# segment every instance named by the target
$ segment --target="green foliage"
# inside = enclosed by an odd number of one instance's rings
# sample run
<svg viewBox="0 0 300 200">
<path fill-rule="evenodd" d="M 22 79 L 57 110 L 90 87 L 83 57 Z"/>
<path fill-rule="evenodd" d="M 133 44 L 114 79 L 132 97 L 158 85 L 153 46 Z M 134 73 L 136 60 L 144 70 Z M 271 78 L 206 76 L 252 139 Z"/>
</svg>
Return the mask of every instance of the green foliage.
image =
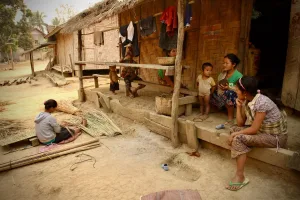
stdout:
<svg viewBox="0 0 300 200">
<path fill-rule="evenodd" d="M 28 49 L 32 48 L 32 39 L 30 33 L 31 27 L 29 23 L 28 24 L 28 19 L 32 16 L 32 12 L 28 9 L 26 7 L 22 0 L 1 0 L 0 3 L 0 52 L 7 54 L 10 50 L 10 45 L 15 52 L 18 46 L 24 49 Z M 17 23 L 15 23 L 15 19 L 18 9 L 22 14 L 22 19 Z"/>
<path fill-rule="evenodd" d="M 32 12 L 32 14 L 29 18 L 29 23 L 30 23 L 32 27 L 37 28 L 43 32 L 44 32 L 44 27 L 46 24 L 44 23 L 44 19 L 46 16 L 43 12 L 35 11 L 37 12 Z"/>
<path fill-rule="evenodd" d="M 61 22 L 59 18 L 57 17 L 56 17 L 52 19 L 52 25 L 57 26 L 61 24 Z"/>
</svg>

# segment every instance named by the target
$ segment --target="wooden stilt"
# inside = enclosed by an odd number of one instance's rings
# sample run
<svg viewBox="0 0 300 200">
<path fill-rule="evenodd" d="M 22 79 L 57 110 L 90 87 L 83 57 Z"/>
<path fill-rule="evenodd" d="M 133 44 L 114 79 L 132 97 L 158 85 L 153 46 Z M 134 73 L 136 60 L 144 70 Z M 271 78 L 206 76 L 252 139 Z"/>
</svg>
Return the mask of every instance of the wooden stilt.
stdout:
<svg viewBox="0 0 300 200">
<path fill-rule="evenodd" d="M 179 98 L 181 82 L 182 65 L 181 64 L 183 51 L 184 33 L 184 0 L 178 0 L 178 31 L 177 50 L 177 54 L 175 62 L 175 82 L 173 95 L 172 100 L 172 109 L 171 113 L 172 119 L 172 127 L 171 136 L 172 144 L 175 148 L 179 146 L 178 127 L 178 121 L 177 123 L 178 118 L 178 114 Z"/>
<path fill-rule="evenodd" d="M 84 102 L 85 100 L 83 84 L 83 78 L 82 80 L 83 74 L 83 68 L 82 66 L 84 65 L 79 65 L 79 94 L 78 92 L 79 100 L 80 102 Z M 80 29 L 78 32 L 78 60 L 81 61 L 82 61 L 82 32 Z"/>
<path fill-rule="evenodd" d="M 33 54 L 33 52 L 30 52 L 30 62 L 31 66 L 32 76 L 35 76 L 34 67 Z"/>
<path fill-rule="evenodd" d="M 71 54 L 69 54 L 70 62 L 71 67 L 72 71 L 72 77 L 76 76 L 75 75 L 74 63 L 73 65 Z"/>
</svg>

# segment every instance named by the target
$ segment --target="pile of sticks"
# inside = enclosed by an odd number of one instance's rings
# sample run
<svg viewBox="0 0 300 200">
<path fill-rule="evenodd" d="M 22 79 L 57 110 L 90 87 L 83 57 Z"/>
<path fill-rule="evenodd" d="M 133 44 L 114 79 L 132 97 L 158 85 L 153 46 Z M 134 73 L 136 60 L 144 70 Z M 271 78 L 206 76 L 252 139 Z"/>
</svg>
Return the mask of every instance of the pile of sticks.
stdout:
<svg viewBox="0 0 300 200">
<path fill-rule="evenodd" d="M 26 77 L 10 80 L 5 80 L 1 82 L 0 81 L 0 86 L 10 86 L 14 84 L 17 85 L 24 84 L 22 83 L 27 83 L 31 84 L 32 80 L 38 81 L 37 80 L 37 78 L 30 76 Z"/>
<path fill-rule="evenodd" d="M 83 142 L 78 144 L 74 144 L 69 146 L 61 146 L 61 148 L 52 150 L 47 152 L 39 153 L 28 156 L 19 159 L 8 161 L 10 162 L 5 162 L 0 164 L 0 172 L 5 171 L 24 166 L 43 161 L 48 160 L 69 154 L 70 154 L 91 149 L 96 148 L 100 146 L 100 143 L 98 139 L 94 139 L 92 140 L 87 142 Z"/>
</svg>

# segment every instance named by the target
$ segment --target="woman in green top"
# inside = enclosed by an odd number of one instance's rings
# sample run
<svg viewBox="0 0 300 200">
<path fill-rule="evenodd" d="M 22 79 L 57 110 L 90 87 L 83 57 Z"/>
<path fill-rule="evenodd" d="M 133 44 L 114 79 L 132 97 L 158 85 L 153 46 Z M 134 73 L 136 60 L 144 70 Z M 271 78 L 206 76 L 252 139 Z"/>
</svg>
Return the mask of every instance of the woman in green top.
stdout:
<svg viewBox="0 0 300 200">
<path fill-rule="evenodd" d="M 223 71 L 218 77 L 218 82 L 219 82 L 224 79 L 227 79 L 228 83 L 228 84 L 224 85 L 220 84 L 217 86 L 224 92 L 218 95 L 217 91 L 213 94 L 211 99 L 211 103 L 219 108 L 221 108 L 225 106 L 228 112 L 228 121 L 224 124 L 230 124 L 233 122 L 234 114 L 234 106 L 236 105 L 236 101 L 237 95 L 235 91 L 235 87 L 236 83 L 243 75 L 237 70 L 236 69 L 237 66 L 240 62 L 239 58 L 234 54 L 227 54 L 224 58 Z"/>
</svg>

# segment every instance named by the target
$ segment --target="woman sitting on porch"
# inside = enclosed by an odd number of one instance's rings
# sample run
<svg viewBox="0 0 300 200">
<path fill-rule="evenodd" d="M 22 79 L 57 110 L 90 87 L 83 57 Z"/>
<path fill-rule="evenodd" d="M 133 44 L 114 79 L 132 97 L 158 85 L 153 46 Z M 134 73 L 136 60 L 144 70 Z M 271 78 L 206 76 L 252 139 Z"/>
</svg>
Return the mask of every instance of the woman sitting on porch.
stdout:
<svg viewBox="0 0 300 200">
<path fill-rule="evenodd" d="M 236 99 L 237 111 L 236 115 L 237 121 L 237 126 L 233 126 L 231 129 L 231 133 L 228 142 L 231 147 L 231 157 L 236 159 L 237 166 L 236 173 L 234 177 L 226 188 L 234 191 L 238 190 L 250 182 L 244 175 L 244 168 L 246 160 L 246 154 L 251 151 L 252 146 L 253 147 L 277 148 L 284 147 L 287 141 L 287 132 L 288 134 L 287 126 L 286 113 L 280 111 L 276 104 L 266 96 L 261 94 L 259 90 L 257 90 L 258 81 L 253 77 L 246 76 L 238 80 L 236 90 L 238 98 Z"/>
<path fill-rule="evenodd" d="M 235 86 L 238 79 L 242 77 L 242 75 L 236 68 L 237 66 L 240 62 L 239 58 L 234 54 L 227 54 L 224 58 L 223 71 L 218 77 L 218 82 L 219 82 L 224 79 L 227 79 L 228 83 L 228 84 L 224 85 L 220 84 L 219 83 L 218 88 L 224 91 L 222 94 L 218 94 L 217 89 L 213 94 L 211 99 L 211 103 L 215 106 L 216 106 L 220 109 L 225 106 L 227 110 L 228 114 L 228 120 L 225 124 L 225 125 L 234 123 L 233 122 L 234 114 L 234 107 L 236 104 L 236 100 L 237 96 L 235 90 Z"/>
</svg>

